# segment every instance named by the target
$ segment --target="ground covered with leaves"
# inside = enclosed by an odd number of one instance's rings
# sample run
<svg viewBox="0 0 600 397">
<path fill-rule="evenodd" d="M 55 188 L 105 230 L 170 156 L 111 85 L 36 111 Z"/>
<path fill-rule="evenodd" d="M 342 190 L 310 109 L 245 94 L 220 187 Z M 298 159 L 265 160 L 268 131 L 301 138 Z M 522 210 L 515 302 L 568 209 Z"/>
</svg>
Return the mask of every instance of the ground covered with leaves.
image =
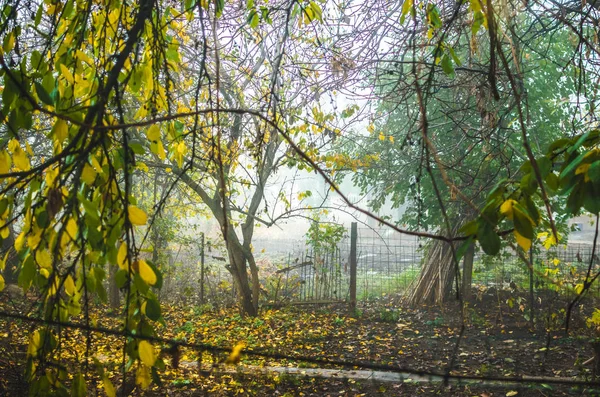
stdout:
<svg viewBox="0 0 600 397">
<path fill-rule="evenodd" d="M 484 296 L 465 309 L 463 323 L 458 306 L 403 308 L 393 300 L 372 302 L 351 313 L 346 306 L 265 308 L 257 318 L 242 318 L 235 309 L 214 310 L 206 306 L 163 305 L 163 321 L 159 328 L 160 338 L 176 341 L 181 345 L 162 343 L 161 357 L 165 368 L 158 373 L 161 385 L 154 384 L 146 390 L 126 388 L 127 393 L 147 396 L 162 395 L 285 395 L 292 396 L 421 395 L 432 394 L 466 396 L 578 395 L 594 391 L 580 387 L 553 384 L 542 379 L 555 378 L 585 381 L 592 380 L 594 362 L 589 360 L 594 356 L 590 342 L 597 334 L 585 325 L 586 310 L 591 310 L 592 305 L 580 307 L 573 313 L 568 336 L 564 329 L 564 302 L 552 296 L 539 297 L 535 328 L 530 328 L 522 298 L 504 294 Z M 321 368 L 325 365 L 314 360 L 342 361 L 356 364 L 348 370 L 364 369 L 371 365 L 440 373 L 452 365 L 451 375 L 491 377 L 539 377 L 537 384 L 509 384 L 465 382 L 445 386 L 439 382 L 421 383 L 409 378 L 401 382 L 385 382 L 368 379 L 347 378 L 322 378 L 264 371 L 264 367 Z M 68 343 L 64 353 L 64 383 L 70 383 L 69 377 L 86 366 L 91 379 L 95 379 L 99 395 L 103 395 L 105 387 L 96 369 L 100 367 L 116 387 L 122 383 L 123 339 L 119 336 L 66 328 L 61 334 Z M 0 393 L 15 396 L 24 386 L 22 370 L 32 325 L 24 321 L 4 319 L 0 321 L 2 331 L 0 363 L 3 376 L 0 382 Z M 89 322 L 97 327 L 119 329 L 119 315 L 99 305 L 91 310 Z M 231 360 L 228 350 L 236 345 L 245 347 L 241 355 Z M 221 347 L 226 351 L 212 350 L 206 346 Z M 4 302 L 4 310 L 15 309 Z M 456 345 L 464 325 L 461 341 Z M 327 368 L 342 368 L 337 364 Z"/>
</svg>

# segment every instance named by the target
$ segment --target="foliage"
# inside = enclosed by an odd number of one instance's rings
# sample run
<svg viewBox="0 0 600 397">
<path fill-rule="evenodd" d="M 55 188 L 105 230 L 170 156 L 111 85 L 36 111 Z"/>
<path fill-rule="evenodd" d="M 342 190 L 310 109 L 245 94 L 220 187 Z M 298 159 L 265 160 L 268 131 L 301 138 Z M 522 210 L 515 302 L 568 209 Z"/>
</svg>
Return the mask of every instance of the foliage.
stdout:
<svg viewBox="0 0 600 397">
<path fill-rule="evenodd" d="M 315 216 L 312 221 L 306 234 L 307 243 L 315 252 L 323 255 L 336 249 L 339 243 L 346 235 L 346 229 L 343 225 L 327 222 L 322 222 L 318 216 Z"/>
<path fill-rule="evenodd" d="M 112 281 L 125 295 L 125 305 L 118 328 L 124 335 L 123 381 L 132 376 L 142 389 L 157 381 L 162 362 L 155 354 L 156 327 L 164 321 L 157 295 L 163 282 L 160 264 L 147 258 L 149 234 L 156 254 L 173 236 L 172 214 L 185 216 L 181 203 L 174 202 L 173 184 L 182 179 L 221 222 L 225 240 L 231 243 L 237 238 L 230 234 L 240 219 L 223 219 L 231 207 L 247 215 L 243 246 L 234 247 L 245 252 L 242 264 L 232 257 L 232 264 L 245 274 L 253 227 L 266 180 L 273 170 L 283 139 L 276 130 L 286 128 L 279 112 L 294 105 L 281 94 L 291 86 L 277 77 L 289 26 L 308 31 L 311 23 L 323 19 L 318 3 L 291 3 L 286 12 L 275 12 L 284 9 L 250 2 L 243 16 L 220 0 L 174 4 L 150 1 L 98 3 L 91 1 L 3 2 L 0 22 L 3 45 L 0 55 L 2 90 L 0 157 L 0 190 L 1 238 L 13 239 L 19 270 L 18 282 L 25 292 L 33 288 L 42 296 L 38 317 L 46 321 L 67 322 L 83 313 L 86 327 L 92 326 L 89 303 L 96 296 L 106 300 L 105 283 L 108 268 L 116 271 Z M 58 367 L 64 353 L 65 328 L 41 325 L 30 333 L 27 374 L 33 393 L 68 393 L 69 384 Z M 261 47 L 252 45 L 258 32 L 274 31 L 274 21 L 284 21 L 278 47 L 270 39 L 262 41 L 263 54 L 279 59 L 270 71 L 263 59 L 243 65 L 241 52 Z M 242 192 L 234 183 L 251 184 L 234 171 L 240 166 L 258 169 L 257 202 L 235 202 Z M 236 50 L 222 46 L 210 57 L 206 52 L 223 33 L 242 28 L 246 47 Z M 155 185 L 161 180 L 162 189 L 149 200 L 149 191 L 142 183 L 152 167 Z M 116 390 L 100 365 L 97 372 L 109 396 Z M 85 395 L 83 383 L 76 381 L 71 388 L 72 395 Z M 228 80 L 233 70 L 242 72 L 248 78 Z M 261 84 L 247 90 L 247 86 L 258 74 Z M 265 115 L 248 107 L 267 105 Z M 252 124 L 255 136 L 238 127 Z M 238 280 L 238 291 L 244 288 L 243 277 Z M 93 358 L 86 354 L 82 361 L 89 363 Z M 221 112 L 228 105 L 237 111 Z M 252 30 L 246 32 L 247 16 Z M 154 254 L 156 262 L 166 258 Z M 6 266 L 7 252 L 0 267 Z"/>
<path fill-rule="evenodd" d="M 600 142 L 600 130 L 592 130 L 569 138 L 562 138 L 553 142 L 545 155 L 539 157 L 532 162 L 526 161 L 521 168 L 521 178 L 505 180 L 498 184 L 490 193 L 479 219 L 465 226 L 462 230 L 468 235 L 475 235 L 487 254 L 497 254 L 500 248 L 500 239 L 495 231 L 498 226 L 511 228 L 515 240 L 522 250 L 528 251 L 536 238 L 542 238 L 551 246 L 559 243 L 560 237 L 549 217 L 542 217 L 543 211 L 538 208 L 543 205 L 540 185 L 544 186 L 550 196 L 566 197 L 566 200 L 558 202 L 560 210 L 570 216 L 576 216 L 584 210 L 598 216 L 599 210 L 596 191 L 600 188 L 600 179 L 595 174 L 595 168 L 600 166 L 600 150 L 598 146 Z M 534 231 L 542 229 L 538 235 Z M 542 180 L 538 181 L 538 173 Z"/>
</svg>

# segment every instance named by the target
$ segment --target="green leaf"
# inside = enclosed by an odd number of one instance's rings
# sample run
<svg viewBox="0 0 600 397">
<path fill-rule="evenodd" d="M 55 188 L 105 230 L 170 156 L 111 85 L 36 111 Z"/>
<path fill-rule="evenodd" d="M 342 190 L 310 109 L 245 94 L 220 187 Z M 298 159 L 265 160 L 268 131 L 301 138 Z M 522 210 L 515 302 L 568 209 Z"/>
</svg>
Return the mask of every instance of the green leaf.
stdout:
<svg viewBox="0 0 600 397">
<path fill-rule="evenodd" d="M 595 183 L 596 184 L 600 183 L 600 160 L 593 162 L 588 170 L 588 175 L 591 181 Z"/>
<path fill-rule="evenodd" d="M 126 270 L 120 269 L 116 272 L 115 277 L 115 281 L 118 288 L 120 289 L 125 287 L 127 283 L 128 277 L 128 273 Z"/>
<path fill-rule="evenodd" d="M 406 16 L 409 12 L 413 8 L 414 0 L 404 0 L 403 6 L 402 6 L 400 23 L 403 24 Z"/>
<path fill-rule="evenodd" d="M 85 397 L 87 394 L 85 379 L 81 373 L 79 373 L 74 377 L 71 389 L 71 397 Z"/>
<path fill-rule="evenodd" d="M 224 7 L 224 0 L 215 0 L 215 13 L 217 18 L 221 17 Z"/>
<path fill-rule="evenodd" d="M 520 205 L 516 204 L 513 207 L 513 221 L 515 228 L 519 234 L 528 239 L 533 240 L 533 227 L 531 222 L 527 214 L 526 214 L 520 209 Z"/>
<path fill-rule="evenodd" d="M 456 252 L 457 260 L 460 260 L 464 255 L 468 248 L 473 244 L 474 240 L 474 236 L 470 236 L 469 238 L 462 243 L 459 247 Z"/>
<path fill-rule="evenodd" d="M 41 83 L 37 82 L 35 82 L 35 86 L 36 92 L 38 96 L 42 102 L 48 105 L 54 105 L 54 103 L 52 99 Z"/>
<path fill-rule="evenodd" d="M 583 190 L 584 191 L 583 204 L 584 209 L 592 214 L 596 214 L 600 213 L 600 200 L 596 194 L 593 183 L 585 183 Z"/>
<path fill-rule="evenodd" d="M 146 314 L 150 320 L 156 321 L 160 319 L 161 315 L 161 310 L 160 305 L 158 301 L 154 299 L 148 299 L 146 305 Z"/>
<path fill-rule="evenodd" d="M 546 177 L 546 183 L 548 187 L 554 191 L 558 190 L 560 186 L 560 181 L 558 176 L 554 173 L 549 173 Z"/>
<path fill-rule="evenodd" d="M 441 61 L 441 65 L 442 69 L 446 75 L 452 78 L 455 76 L 454 66 L 453 65 L 452 61 L 448 55 L 444 54 Z"/>
<path fill-rule="evenodd" d="M 580 184 L 576 184 L 571 191 L 568 197 L 566 205 L 567 213 L 571 215 L 575 215 L 578 214 L 580 209 L 583 204 L 583 200 L 584 196 L 583 192 L 583 186 Z"/>
<path fill-rule="evenodd" d="M 459 230 L 460 233 L 463 233 L 468 236 L 470 235 L 474 235 L 477 233 L 479 225 L 479 221 L 477 219 L 469 222 L 462 226 Z"/>
<path fill-rule="evenodd" d="M 568 163 L 561 173 L 560 176 L 561 181 L 571 175 L 571 174 L 575 172 L 576 168 L 582 163 L 587 153 L 585 152 L 579 155 L 572 161 Z"/>
<path fill-rule="evenodd" d="M 471 25 L 472 32 L 473 37 L 477 34 L 485 19 L 483 12 L 479 11 L 475 12 L 474 11 L 473 17 L 474 15 L 472 26 Z"/>
<path fill-rule="evenodd" d="M 496 255 L 500 250 L 501 242 L 499 237 L 494 230 L 491 224 L 485 220 L 481 220 L 479 228 L 477 237 L 480 244 L 485 253 L 489 255 Z"/>
<path fill-rule="evenodd" d="M 82 194 L 78 194 L 78 199 L 79 201 L 82 205 L 85 210 L 86 214 L 86 216 L 89 216 L 92 220 L 99 221 L 99 217 L 98 213 L 97 206 L 90 201 L 85 198 Z"/>
<path fill-rule="evenodd" d="M 18 278 L 18 285 L 26 292 L 29 288 L 36 274 L 36 269 L 34 261 L 32 255 L 29 255 L 23 264 Z"/>
<path fill-rule="evenodd" d="M 588 138 L 593 138 L 597 137 L 600 132 L 599 130 L 590 130 L 579 137 L 579 138 L 567 151 L 568 154 L 571 154 L 578 150 L 585 143 Z"/>
<path fill-rule="evenodd" d="M 248 16 L 247 21 L 251 28 L 255 28 L 258 27 L 260 19 L 257 11 L 256 10 L 252 10 Z"/>
<path fill-rule="evenodd" d="M 537 159 L 536 160 L 538 168 L 541 174 L 542 178 L 545 178 L 552 169 L 552 162 L 549 157 L 544 156 Z"/>
</svg>

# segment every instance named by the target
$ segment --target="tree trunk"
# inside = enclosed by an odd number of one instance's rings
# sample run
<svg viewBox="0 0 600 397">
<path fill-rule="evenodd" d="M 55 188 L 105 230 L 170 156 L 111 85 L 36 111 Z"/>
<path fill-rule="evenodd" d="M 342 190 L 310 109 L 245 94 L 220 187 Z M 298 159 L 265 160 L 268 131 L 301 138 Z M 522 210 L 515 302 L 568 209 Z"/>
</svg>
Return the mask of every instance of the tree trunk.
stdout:
<svg viewBox="0 0 600 397">
<path fill-rule="evenodd" d="M 246 252 L 237 239 L 230 235 L 227 245 L 227 250 L 229 255 L 230 263 L 228 267 L 229 272 L 231 273 L 237 290 L 239 303 L 242 310 L 242 315 L 247 315 L 254 317 L 258 315 L 258 300 L 253 298 L 253 292 L 250 286 L 248 275 Z M 255 278 L 259 278 L 257 274 Z M 255 297 L 259 297 L 257 293 Z"/>
<path fill-rule="evenodd" d="M 475 250 L 475 244 L 471 243 L 467 249 L 464 256 L 463 263 L 462 295 L 465 302 L 469 301 L 471 296 L 472 278 L 473 266 Z"/>
</svg>

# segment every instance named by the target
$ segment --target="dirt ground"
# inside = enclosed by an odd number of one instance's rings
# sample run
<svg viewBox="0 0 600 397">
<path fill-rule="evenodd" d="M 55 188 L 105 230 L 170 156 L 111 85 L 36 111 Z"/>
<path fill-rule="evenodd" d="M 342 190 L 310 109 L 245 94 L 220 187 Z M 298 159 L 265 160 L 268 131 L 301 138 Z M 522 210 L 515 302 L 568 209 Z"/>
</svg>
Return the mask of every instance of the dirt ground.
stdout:
<svg viewBox="0 0 600 397">
<path fill-rule="evenodd" d="M 485 377 L 537 377 L 584 381 L 593 381 L 594 355 L 590 342 L 598 335 L 584 323 L 595 306 L 592 302 L 583 302 L 572 314 L 569 334 L 565 334 L 564 321 L 568 300 L 552 294 L 536 294 L 536 320 L 533 329 L 527 319 L 529 311 L 526 296 L 507 291 L 488 291 L 475 297 L 462 314 L 458 303 L 405 309 L 394 297 L 360 305 L 356 313 L 349 313 L 346 305 L 290 307 L 264 311 L 258 319 L 241 318 L 234 309 L 215 312 L 176 307 L 164 307 L 165 326 L 162 330 L 162 337 L 221 346 L 232 346 L 234 341 L 245 340 L 248 345 L 247 350 L 266 353 L 267 357 L 243 356 L 240 366 L 286 366 L 298 368 L 314 368 L 320 366 L 293 357 L 307 357 L 352 362 L 360 370 L 363 363 L 422 371 L 443 372 L 451 365 L 450 374 Z M 222 370 L 222 357 L 213 357 L 214 369 L 181 364 L 176 368 L 169 356 L 165 356 L 166 369 L 161 373 L 162 386 L 154 386 L 144 391 L 134 389 L 130 394 L 152 396 L 234 396 L 241 395 L 264 396 L 410 396 L 414 395 L 475 396 L 548 396 L 600 394 L 589 387 L 570 385 L 557 385 L 550 382 L 522 383 L 463 382 L 459 384 L 419 383 L 410 379 L 399 382 L 385 382 L 361 379 L 341 379 L 300 376 L 283 373 L 250 373 L 246 371 Z M 22 362 L 25 357 L 29 325 L 3 319 L 0 328 L 5 330 L 0 341 L 0 348 L 8 354 L 0 355 L 0 395 L 20 395 L 23 391 Z M 118 339 L 104 339 L 99 336 L 96 340 L 97 357 L 107 358 L 105 366 L 117 368 L 119 361 Z M 192 348 L 182 352 L 182 361 L 194 362 L 203 356 Z M 103 326 L 110 326 L 114 320 L 103 308 L 96 315 Z M 120 372 L 116 369 L 110 373 L 115 384 L 120 384 Z M 290 355 L 286 360 L 269 358 L 268 353 Z M 103 395 L 100 381 L 97 395 Z M 83 336 L 73 333 L 73 341 Z"/>
</svg>

